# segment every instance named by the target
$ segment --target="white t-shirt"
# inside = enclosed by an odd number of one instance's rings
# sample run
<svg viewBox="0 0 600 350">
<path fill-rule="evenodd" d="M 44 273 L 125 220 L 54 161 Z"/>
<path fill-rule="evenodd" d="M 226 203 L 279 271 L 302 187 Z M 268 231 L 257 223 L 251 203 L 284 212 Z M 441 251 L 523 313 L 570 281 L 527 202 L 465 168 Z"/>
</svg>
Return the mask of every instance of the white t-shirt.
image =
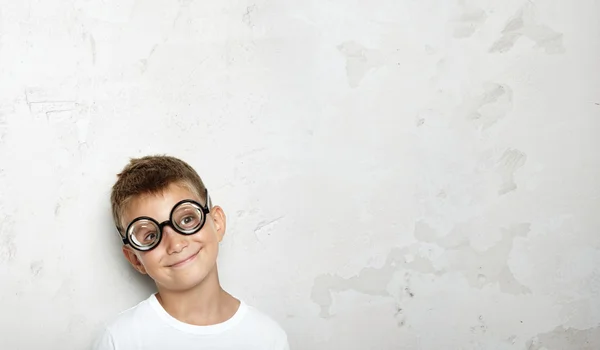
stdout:
<svg viewBox="0 0 600 350">
<path fill-rule="evenodd" d="M 197 326 L 184 323 L 176 319 L 167 313 L 154 294 L 134 307 L 123 312 L 108 326 L 94 344 L 93 350 L 214 350 L 289 350 L 289 345 L 285 331 L 273 320 L 253 307 L 241 302 L 238 310 L 231 318 L 224 322 L 218 324 L 206 326 Z"/>
</svg>

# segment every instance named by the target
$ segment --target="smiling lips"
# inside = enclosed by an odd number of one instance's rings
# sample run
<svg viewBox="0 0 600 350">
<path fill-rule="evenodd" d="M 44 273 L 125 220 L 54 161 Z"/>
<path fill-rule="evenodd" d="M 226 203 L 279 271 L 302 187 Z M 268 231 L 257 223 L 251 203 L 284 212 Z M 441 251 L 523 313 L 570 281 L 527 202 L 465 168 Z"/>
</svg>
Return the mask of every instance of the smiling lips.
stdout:
<svg viewBox="0 0 600 350">
<path fill-rule="evenodd" d="M 196 258 L 199 252 L 199 251 L 190 256 L 178 262 L 167 266 L 167 267 L 171 267 L 173 268 L 175 267 L 179 267 L 183 266 L 192 261 Z"/>
</svg>

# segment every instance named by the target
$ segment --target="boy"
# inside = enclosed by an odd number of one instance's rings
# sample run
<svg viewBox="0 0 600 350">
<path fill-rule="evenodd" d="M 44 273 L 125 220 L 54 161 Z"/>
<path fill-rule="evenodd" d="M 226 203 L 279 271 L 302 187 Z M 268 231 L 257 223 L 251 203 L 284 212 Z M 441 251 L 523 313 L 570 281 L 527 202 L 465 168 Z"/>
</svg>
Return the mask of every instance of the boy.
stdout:
<svg viewBox="0 0 600 350">
<path fill-rule="evenodd" d="M 111 200 L 113 218 L 123 241 L 122 251 L 127 259 L 138 272 L 149 275 L 155 282 L 158 292 L 132 308 L 121 313 L 104 331 L 94 344 L 95 350 L 192 350 L 211 349 L 228 350 L 289 350 L 286 334 L 279 325 L 267 316 L 224 291 L 220 286 L 216 263 L 218 248 L 226 229 L 226 217 L 221 207 L 212 205 L 208 192 L 198 174 L 186 163 L 176 158 L 167 156 L 148 156 L 132 160 L 122 171 L 112 189 Z"/>
</svg>

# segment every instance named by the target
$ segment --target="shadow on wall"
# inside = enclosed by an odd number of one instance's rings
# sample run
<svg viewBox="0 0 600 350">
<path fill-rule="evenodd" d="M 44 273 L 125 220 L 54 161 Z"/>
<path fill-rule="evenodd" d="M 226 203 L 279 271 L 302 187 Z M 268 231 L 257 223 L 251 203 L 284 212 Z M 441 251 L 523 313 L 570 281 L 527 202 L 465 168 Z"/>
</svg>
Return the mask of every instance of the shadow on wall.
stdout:
<svg viewBox="0 0 600 350">
<path fill-rule="evenodd" d="M 101 232 L 100 240 L 109 240 L 110 242 L 107 246 L 108 251 L 106 254 L 106 258 L 116 262 L 116 266 L 114 267 L 131 285 L 139 286 L 144 292 L 141 294 L 149 295 L 157 290 L 153 280 L 148 276 L 140 273 L 132 267 L 125 257 L 122 252 L 122 243 L 116 230 L 112 224 L 112 218 L 109 213 L 104 220 L 108 223 L 107 227 L 113 235 L 106 236 L 106 232 Z"/>
</svg>

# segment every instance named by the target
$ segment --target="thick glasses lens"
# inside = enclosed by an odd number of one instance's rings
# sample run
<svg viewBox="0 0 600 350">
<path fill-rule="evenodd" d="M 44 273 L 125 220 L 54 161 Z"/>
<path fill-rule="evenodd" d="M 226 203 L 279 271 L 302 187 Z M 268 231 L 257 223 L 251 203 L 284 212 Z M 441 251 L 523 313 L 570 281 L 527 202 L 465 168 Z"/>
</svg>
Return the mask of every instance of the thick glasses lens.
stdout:
<svg viewBox="0 0 600 350">
<path fill-rule="evenodd" d="M 184 233 L 189 234 L 194 233 L 201 227 L 204 222 L 204 214 L 201 208 L 197 205 L 193 203 L 188 202 L 184 202 L 175 208 L 172 214 L 172 222 L 176 229 Z"/>
<path fill-rule="evenodd" d="M 145 219 L 137 221 L 130 226 L 128 233 L 130 239 L 133 244 L 139 247 L 144 248 L 152 247 L 158 240 L 159 236 L 159 228 L 153 221 Z"/>
</svg>

